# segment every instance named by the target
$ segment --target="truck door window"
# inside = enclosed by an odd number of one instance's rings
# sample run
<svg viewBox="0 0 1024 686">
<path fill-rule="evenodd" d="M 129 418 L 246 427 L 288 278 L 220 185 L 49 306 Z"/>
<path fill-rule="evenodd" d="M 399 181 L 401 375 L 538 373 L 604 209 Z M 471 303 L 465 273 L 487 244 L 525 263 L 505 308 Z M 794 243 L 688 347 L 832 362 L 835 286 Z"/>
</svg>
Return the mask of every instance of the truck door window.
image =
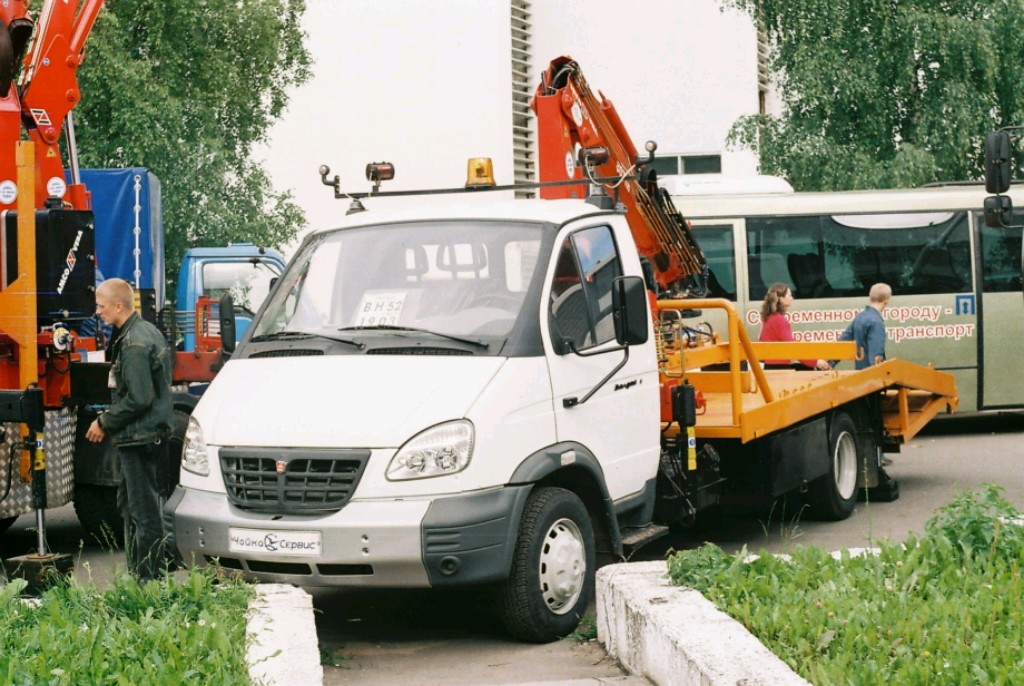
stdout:
<svg viewBox="0 0 1024 686">
<path fill-rule="evenodd" d="M 550 289 L 549 309 L 554 337 L 569 341 L 577 351 L 614 340 L 614 324 L 612 318 L 612 281 L 623 273 L 613 235 L 609 227 L 601 226 L 575 232 L 566 238 L 559 250 L 553 282 Z"/>
</svg>

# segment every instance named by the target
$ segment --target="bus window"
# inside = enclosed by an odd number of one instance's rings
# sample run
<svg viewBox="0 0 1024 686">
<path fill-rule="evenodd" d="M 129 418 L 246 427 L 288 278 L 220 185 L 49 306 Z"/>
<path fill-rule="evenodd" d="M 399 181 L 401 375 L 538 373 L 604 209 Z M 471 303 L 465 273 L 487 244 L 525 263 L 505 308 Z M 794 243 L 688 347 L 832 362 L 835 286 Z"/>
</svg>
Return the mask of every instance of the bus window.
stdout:
<svg viewBox="0 0 1024 686">
<path fill-rule="evenodd" d="M 708 296 L 735 300 L 737 296 L 732 225 L 695 226 L 696 237 L 707 260 L 710 272 Z"/>
<path fill-rule="evenodd" d="M 762 300 L 773 283 L 781 282 L 790 285 L 795 297 L 803 299 L 828 296 L 822 258 L 821 217 L 817 216 L 747 218 L 749 297 L 752 301 Z"/>
<path fill-rule="evenodd" d="M 895 294 L 923 294 L 960 292 L 972 289 L 967 216 L 966 212 L 858 215 L 747 218 L 748 262 L 751 301 L 762 299 L 771 283 L 778 281 L 790 284 L 796 297 L 806 299 L 864 295 L 875 282 L 890 283 Z"/>
<path fill-rule="evenodd" d="M 1022 247 L 1021 231 L 989 227 L 985 225 L 979 213 L 978 222 L 980 228 L 982 264 L 982 290 L 989 293 L 998 292 L 1020 292 L 1022 288 L 1021 271 Z"/>
</svg>

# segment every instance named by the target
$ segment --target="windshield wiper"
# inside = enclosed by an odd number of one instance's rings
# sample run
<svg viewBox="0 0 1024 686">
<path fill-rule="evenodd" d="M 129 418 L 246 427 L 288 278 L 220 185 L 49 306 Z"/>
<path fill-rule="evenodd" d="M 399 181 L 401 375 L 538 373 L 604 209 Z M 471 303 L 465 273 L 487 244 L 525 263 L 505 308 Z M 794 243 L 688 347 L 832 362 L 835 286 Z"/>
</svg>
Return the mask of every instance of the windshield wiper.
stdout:
<svg viewBox="0 0 1024 686">
<path fill-rule="evenodd" d="M 430 330 L 421 328 L 395 325 L 373 325 L 371 326 L 352 326 L 339 328 L 338 331 L 366 330 L 379 330 L 420 333 L 437 336 L 483 348 L 489 348 L 489 343 L 440 332 Z"/>
<path fill-rule="evenodd" d="M 276 332 L 254 336 L 250 341 L 257 342 L 261 342 L 275 340 L 293 340 L 313 338 L 315 337 L 346 344 L 353 346 L 361 350 L 365 348 L 365 344 L 346 338 L 332 336 L 322 333 L 284 330 Z"/>
</svg>

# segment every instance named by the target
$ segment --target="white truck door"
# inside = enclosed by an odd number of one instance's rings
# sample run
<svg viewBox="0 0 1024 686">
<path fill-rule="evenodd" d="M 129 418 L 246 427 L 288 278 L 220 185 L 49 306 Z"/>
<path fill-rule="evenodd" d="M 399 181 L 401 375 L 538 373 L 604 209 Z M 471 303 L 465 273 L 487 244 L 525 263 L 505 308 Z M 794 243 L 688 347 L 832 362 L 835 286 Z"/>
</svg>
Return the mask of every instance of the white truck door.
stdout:
<svg viewBox="0 0 1024 686">
<path fill-rule="evenodd" d="M 659 392 L 653 341 L 630 349 L 628 362 L 590 397 L 583 401 L 623 359 L 625 351 L 599 352 L 617 346 L 612 315 L 612 280 L 624 274 L 640 275 L 639 261 L 634 252 L 624 254 L 618 248 L 614 233 L 609 225 L 597 225 L 566 233 L 557 250 L 544 316 L 551 347 L 548 357 L 558 440 L 578 442 L 590 450 L 601 463 L 610 496 L 615 499 L 637 492 L 656 472 L 659 453 Z M 567 407 L 573 398 L 580 402 Z M 627 250 L 634 250 L 630 240 Z"/>
</svg>

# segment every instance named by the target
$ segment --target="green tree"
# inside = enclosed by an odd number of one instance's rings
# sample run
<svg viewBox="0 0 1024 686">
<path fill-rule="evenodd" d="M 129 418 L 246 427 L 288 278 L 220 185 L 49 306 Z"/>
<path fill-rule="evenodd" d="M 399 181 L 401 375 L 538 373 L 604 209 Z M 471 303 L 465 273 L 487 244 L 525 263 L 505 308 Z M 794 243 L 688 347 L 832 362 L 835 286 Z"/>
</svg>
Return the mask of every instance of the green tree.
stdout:
<svg viewBox="0 0 1024 686">
<path fill-rule="evenodd" d="M 265 169 L 251 158 L 252 146 L 266 139 L 268 128 L 286 107 L 288 89 L 309 78 L 309 58 L 300 24 L 305 0 L 107 0 L 86 47 L 86 59 L 78 73 L 83 99 L 75 111 L 81 165 L 85 167 L 146 166 L 162 180 L 167 272 L 173 280 L 185 249 L 199 245 L 213 246 L 244 241 L 279 247 L 295 236 L 305 219 L 301 210 L 288 194 L 275 192 Z"/>
<path fill-rule="evenodd" d="M 910 187 L 932 182 L 982 178 L 984 134 L 1001 126 L 1024 123 L 1024 47 L 1018 37 L 1024 34 L 1024 0 L 726 0 L 751 15 L 766 34 L 769 45 L 769 71 L 780 90 L 784 114 L 744 116 L 733 125 L 728 142 L 754 150 L 760 157 L 762 172 L 786 177 L 797 190 L 836 190 L 875 187 Z"/>
</svg>

